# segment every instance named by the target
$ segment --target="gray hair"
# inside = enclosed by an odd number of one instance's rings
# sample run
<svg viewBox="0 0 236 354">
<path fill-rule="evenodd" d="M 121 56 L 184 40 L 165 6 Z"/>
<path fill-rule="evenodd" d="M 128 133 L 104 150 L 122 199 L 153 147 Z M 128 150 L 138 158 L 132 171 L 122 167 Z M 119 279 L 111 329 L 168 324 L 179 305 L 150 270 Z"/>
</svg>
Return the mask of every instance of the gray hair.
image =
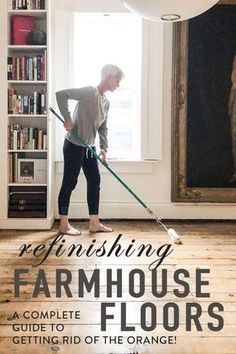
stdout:
<svg viewBox="0 0 236 354">
<path fill-rule="evenodd" d="M 116 65 L 110 64 L 105 64 L 101 70 L 101 79 L 104 80 L 109 76 L 116 76 L 121 78 L 122 79 L 124 78 L 124 74 L 122 70 Z"/>
</svg>

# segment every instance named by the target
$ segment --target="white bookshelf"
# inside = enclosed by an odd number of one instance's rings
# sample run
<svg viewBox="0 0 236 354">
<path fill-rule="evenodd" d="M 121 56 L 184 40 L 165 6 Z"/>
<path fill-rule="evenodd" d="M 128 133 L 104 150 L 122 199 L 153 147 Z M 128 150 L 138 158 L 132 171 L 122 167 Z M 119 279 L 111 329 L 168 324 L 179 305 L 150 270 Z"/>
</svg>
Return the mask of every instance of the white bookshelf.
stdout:
<svg viewBox="0 0 236 354">
<path fill-rule="evenodd" d="M 10 2 L 6 0 L 0 2 L 0 41 L 1 45 L 0 52 L 0 79 L 1 83 L 0 90 L 0 122 L 1 126 L 0 141 L 0 169 L 2 172 L 0 175 L 0 191 L 1 195 L 0 212 L 0 229 L 50 229 L 54 220 L 53 199 L 53 167 L 51 143 L 51 122 L 48 115 L 48 110 L 41 114 L 18 113 L 13 112 L 9 113 L 8 106 L 8 92 L 9 86 L 20 95 L 33 95 L 34 92 L 46 92 L 47 109 L 50 104 L 50 61 L 50 0 L 46 0 L 46 10 L 13 10 L 8 8 Z M 47 193 L 46 205 L 47 209 L 45 217 L 9 217 L 9 196 L 16 191 L 28 191 L 25 193 L 29 193 L 36 191 L 41 191 L 40 188 Z M 8 66 L 8 57 L 19 56 L 33 56 L 42 55 L 46 53 L 46 80 L 9 80 L 7 76 Z M 47 35 L 47 41 L 46 45 L 13 45 L 11 42 L 11 17 L 17 15 L 34 17 L 36 22 L 36 28 L 44 30 Z M 15 180 L 9 181 L 10 175 L 9 168 L 14 154 L 18 159 L 33 159 L 31 160 L 43 159 L 47 161 L 47 183 L 19 183 Z M 17 125 L 23 127 L 38 129 L 42 129 L 47 135 L 47 149 L 9 149 L 9 125 Z"/>
</svg>

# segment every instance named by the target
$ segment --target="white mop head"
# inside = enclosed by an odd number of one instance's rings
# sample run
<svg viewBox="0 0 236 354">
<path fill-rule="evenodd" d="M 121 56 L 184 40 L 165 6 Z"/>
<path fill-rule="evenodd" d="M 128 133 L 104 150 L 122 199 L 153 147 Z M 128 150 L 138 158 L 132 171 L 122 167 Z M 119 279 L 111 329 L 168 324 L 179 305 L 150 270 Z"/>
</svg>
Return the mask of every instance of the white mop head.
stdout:
<svg viewBox="0 0 236 354">
<path fill-rule="evenodd" d="M 175 244 L 181 244 L 181 240 L 179 236 L 176 231 L 172 228 L 170 228 L 169 230 L 168 228 L 168 232 L 167 230 L 169 236 L 171 239 Z"/>
</svg>

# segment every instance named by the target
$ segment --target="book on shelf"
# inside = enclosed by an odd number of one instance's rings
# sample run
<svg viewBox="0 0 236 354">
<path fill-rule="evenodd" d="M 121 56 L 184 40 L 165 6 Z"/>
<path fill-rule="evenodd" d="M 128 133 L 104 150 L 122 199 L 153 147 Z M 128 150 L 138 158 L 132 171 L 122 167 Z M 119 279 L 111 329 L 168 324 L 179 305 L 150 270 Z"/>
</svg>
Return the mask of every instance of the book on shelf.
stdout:
<svg viewBox="0 0 236 354">
<path fill-rule="evenodd" d="M 8 210 L 8 217 L 11 218 L 45 218 L 46 216 L 46 210 Z"/>
<path fill-rule="evenodd" d="M 27 45 L 28 43 L 28 37 L 29 33 L 35 30 L 36 26 L 36 21 L 34 17 L 28 16 L 17 15 L 13 15 L 11 18 L 11 44 L 16 45 Z"/>
<path fill-rule="evenodd" d="M 7 78 L 8 80 L 12 80 L 13 76 L 13 57 L 8 56 L 8 58 L 7 65 L 8 63 L 7 70 Z"/>
<path fill-rule="evenodd" d="M 47 93 L 45 89 L 41 90 L 41 92 L 35 91 L 30 95 L 26 95 L 18 94 L 14 88 L 10 86 L 9 85 L 8 92 L 8 113 L 11 114 L 26 114 L 35 115 L 46 114 L 47 112 L 47 106 L 46 108 L 47 103 L 46 101 Z"/>
<path fill-rule="evenodd" d="M 27 211 L 46 211 L 46 204 L 40 204 L 42 205 L 36 204 L 29 205 L 25 204 L 23 205 L 9 205 L 9 211 L 24 211 L 22 210 Z"/>
<path fill-rule="evenodd" d="M 13 183 L 14 182 L 13 169 L 13 154 L 9 154 L 8 161 L 8 177 L 9 183 Z"/>
<path fill-rule="evenodd" d="M 18 175 L 18 153 L 12 153 L 14 154 L 9 154 L 9 183 L 17 183 Z"/>
<path fill-rule="evenodd" d="M 20 195 L 20 197 L 21 199 L 10 199 L 9 202 L 9 207 L 12 206 L 28 206 L 35 205 L 33 206 L 40 205 L 46 205 L 46 195 L 41 195 L 40 194 L 41 198 L 40 197 L 34 198 L 36 199 L 31 198 L 31 194 L 27 195 Z M 22 199 L 23 197 L 25 199 Z"/>
<path fill-rule="evenodd" d="M 9 196 L 9 201 L 17 201 L 20 203 L 25 203 L 30 200 L 32 200 L 37 201 L 35 200 L 44 201 L 46 204 L 46 190 L 36 190 L 36 188 L 35 187 L 31 187 L 34 189 L 30 189 L 24 190 L 24 187 L 15 187 L 15 189 L 10 191 Z"/>
<path fill-rule="evenodd" d="M 8 80 L 14 80 L 37 81 L 46 81 L 46 49 L 43 54 L 31 55 L 32 56 L 26 55 L 20 55 L 8 56 L 8 72 L 7 74 Z"/>
<path fill-rule="evenodd" d="M 11 150 L 46 150 L 47 148 L 47 137 L 46 130 L 44 129 L 32 127 L 24 127 L 18 124 L 12 124 L 8 126 L 8 149 Z"/>
<path fill-rule="evenodd" d="M 9 9 L 12 10 L 44 10 L 45 8 L 45 0 L 9 0 Z"/>
</svg>

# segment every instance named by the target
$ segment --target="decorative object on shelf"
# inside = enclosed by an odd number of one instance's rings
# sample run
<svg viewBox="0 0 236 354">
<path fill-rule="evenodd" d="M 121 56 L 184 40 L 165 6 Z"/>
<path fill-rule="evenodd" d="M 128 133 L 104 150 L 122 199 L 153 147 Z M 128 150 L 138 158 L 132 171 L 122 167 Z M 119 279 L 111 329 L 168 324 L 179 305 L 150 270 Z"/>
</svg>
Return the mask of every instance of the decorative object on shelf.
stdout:
<svg viewBox="0 0 236 354">
<path fill-rule="evenodd" d="M 28 44 L 31 45 L 46 45 L 46 33 L 44 31 L 40 30 L 33 30 L 35 31 L 30 31 L 28 37 Z"/>
<path fill-rule="evenodd" d="M 35 18 L 31 16 L 13 15 L 11 19 L 11 43 L 14 45 L 46 45 L 46 32 L 42 30 L 37 28 L 38 26 L 37 22 Z"/>
<path fill-rule="evenodd" d="M 121 0 L 124 5 L 130 10 L 140 15 L 145 18 L 153 21 L 157 21 L 172 22 L 185 20 L 199 15 L 204 12 L 210 8 L 218 2 L 218 0 L 180 0 L 176 1 L 172 0 Z"/>
<path fill-rule="evenodd" d="M 34 172 L 34 164 L 32 160 L 23 159 L 19 159 L 18 162 L 18 174 L 19 172 L 18 178 L 18 182 L 23 183 L 32 183 L 34 178 L 35 173 Z"/>
<path fill-rule="evenodd" d="M 35 18 L 30 16 L 13 15 L 11 19 L 11 43 L 14 45 L 27 45 L 28 43 L 28 36 L 30 32 L 35 30 L 36 24 Z"/>
<path fill-rule="evenodd" d="M 42 184 L 46 184 L 47 180 L 47 163 L 46 159 L 25 159 L 27 158 L 21 159 L 19 157 L 18 162 L 18 183 L 27 183 Z"/>
</svg>

